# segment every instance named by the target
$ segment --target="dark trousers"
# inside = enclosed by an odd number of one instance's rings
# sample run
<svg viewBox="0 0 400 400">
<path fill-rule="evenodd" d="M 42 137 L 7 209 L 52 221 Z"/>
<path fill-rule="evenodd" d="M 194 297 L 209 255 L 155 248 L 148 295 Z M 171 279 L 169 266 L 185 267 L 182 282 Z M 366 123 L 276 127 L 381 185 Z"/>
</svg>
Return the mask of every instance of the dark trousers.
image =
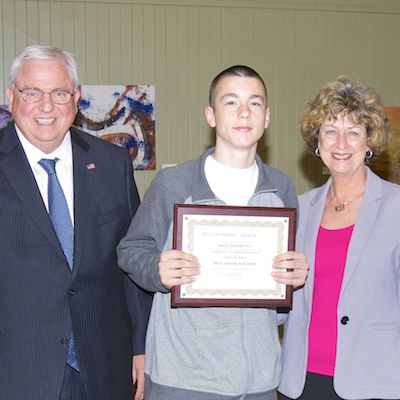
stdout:
<svg viewBox="0 0 400 400">
<path fill-rule="evenodd" d="M 66 364 L 66 366 L 63 383 L 62 387 L 59 400 L 85 400 L 86 398 L 85 392 L 80 373 L 75 370 Z"/>
<path fill-rule="evenodd" d="M 333 377 L 308 372 L 306 377 L 306 381 L 304 390 L 301 396 L 296 400 L 344 400 L 336 394 L 334 390 L 333 383 Z M 279 400 L 294 400 L 283 395 L 279 393 Z M 370 399 L 373 400 L 380 400 L 378 399 Z"/>
</svg>

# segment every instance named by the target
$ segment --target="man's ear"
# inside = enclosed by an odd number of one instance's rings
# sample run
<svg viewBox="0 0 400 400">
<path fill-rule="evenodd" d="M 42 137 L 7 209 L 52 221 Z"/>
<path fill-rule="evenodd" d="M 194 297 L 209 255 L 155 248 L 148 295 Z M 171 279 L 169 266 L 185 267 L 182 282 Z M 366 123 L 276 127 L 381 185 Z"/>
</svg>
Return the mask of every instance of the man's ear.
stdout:
<svg viewBox="0 0 400 400">
<path fill-rule="evenodd" d="M 215 120 L 214 109 L 210 106 L 206 106 L 204 111 L 206 120 L 210 127 L 215 128 L 216 124 Z"/>
<path fill-rule="evenodd" d="M 6 95 L 8 99 L 9 102 L 8 109 L 10 112 L 11 113 L 12 113 L 12 109 L 14 93 L 10 84 L 6 88 Z"/>
<path fill-rule="evenodd" d="M 77 107 L 77 105 L 79 100 L 81 96 L 81 85 L 78 85 L 78 86 L 75 90 L 73 97 L 73 100 L 75 104 L 76 109 Z"/>
</svg>

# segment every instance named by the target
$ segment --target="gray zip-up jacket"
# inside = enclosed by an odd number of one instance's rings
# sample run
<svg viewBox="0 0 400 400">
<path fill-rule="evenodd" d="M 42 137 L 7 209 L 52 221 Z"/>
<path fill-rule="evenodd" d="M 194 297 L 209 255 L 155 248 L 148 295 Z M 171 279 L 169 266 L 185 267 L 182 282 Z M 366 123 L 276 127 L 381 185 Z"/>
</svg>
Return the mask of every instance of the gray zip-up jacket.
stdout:
<svg viewBox="0 0 400 400">
<path fill-rule="evenodd" d="M 125 237 L 118 246 L 119 264 L 139 286 L 155 293 L 146 339 L 146 400 L 185 399 L 203 398 L 209 400 L 243 398 L 247 394 L 259 394 L 261 399 L 262 393 L 272 391 L 278 386 L 280 375 L 280 345 L 278 336 L 276 311 L 272 309 L 240 308 L 170 308 L 170 292 L 161 284 L 158 269 L 158 264 L 161 252 L 172 248 L 173 204 L 184 203 L 223 205 L 222 201 L 216 198 L 206 180 L 204 169 L 205 159 L 215 150 L 211 148 L 198 159 L 160 171 L 150 185 Z M 259 170 L 259 177 L 255 192 L 249 202 L 248 206 L 297 207 L 297 199 L 294 187 L 289 178 L 278 170 L 263 164 L 258 155 L 256 160 Z"/>
</svg>

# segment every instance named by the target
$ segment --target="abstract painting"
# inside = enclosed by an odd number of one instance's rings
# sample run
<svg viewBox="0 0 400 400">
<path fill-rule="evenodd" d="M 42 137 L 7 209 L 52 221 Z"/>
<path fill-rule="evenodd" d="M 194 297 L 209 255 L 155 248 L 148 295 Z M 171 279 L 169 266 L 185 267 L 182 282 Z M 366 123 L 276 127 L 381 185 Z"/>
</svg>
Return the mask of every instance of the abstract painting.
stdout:
<svg viewBox="0 0 400 400">
<path fill-rule="evenodd" d="M 400 107 L 385 107 L 385 111 L 391 123 L 392 131 L 392 138 L 387 150 L 382 153 L 378 159 L 377 162 L 372 165 L 372 169 L 381 177 L 392 182 L 400 184 Z"/>
<path fill-rule="evenodd" d="M 0 105 L 0 129 L 6 126 L 8 123 L 12 118 L 11 114 L 8 110 L 8 106 L 6 105 Z"/>
<path fill-rule="evenodd" d="M 155 87 L 151 85 L 127 85 L 123 86 L 89 85 L 81 85 L 81 96 L 78 106 L 78 113 L 74 122 L 75 126 L 95 136 L 127 149 L 132 159 L 134 170 L 154 170 L 156 166 L 155 145 Z"/>
</svg>

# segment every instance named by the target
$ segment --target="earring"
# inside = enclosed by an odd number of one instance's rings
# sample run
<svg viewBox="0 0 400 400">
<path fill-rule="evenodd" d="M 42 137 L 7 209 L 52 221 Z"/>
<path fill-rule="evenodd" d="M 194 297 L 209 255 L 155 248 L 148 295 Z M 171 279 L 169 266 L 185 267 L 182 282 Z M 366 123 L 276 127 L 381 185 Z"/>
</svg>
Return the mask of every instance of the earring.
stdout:
<svg viewBox="0 0 400 400">
<path fill-rule="evenodd" d="M 320 158 L 320 152 L 318 147 L 317 147 L 314 152 L 317 157 Z"/>
<path fill-rule="evenodd" d="M 367 160 L 371 158 L 373 155 L 373 153 L 369 148 L 366 153 L 365 157 Z"/>
</svg>

